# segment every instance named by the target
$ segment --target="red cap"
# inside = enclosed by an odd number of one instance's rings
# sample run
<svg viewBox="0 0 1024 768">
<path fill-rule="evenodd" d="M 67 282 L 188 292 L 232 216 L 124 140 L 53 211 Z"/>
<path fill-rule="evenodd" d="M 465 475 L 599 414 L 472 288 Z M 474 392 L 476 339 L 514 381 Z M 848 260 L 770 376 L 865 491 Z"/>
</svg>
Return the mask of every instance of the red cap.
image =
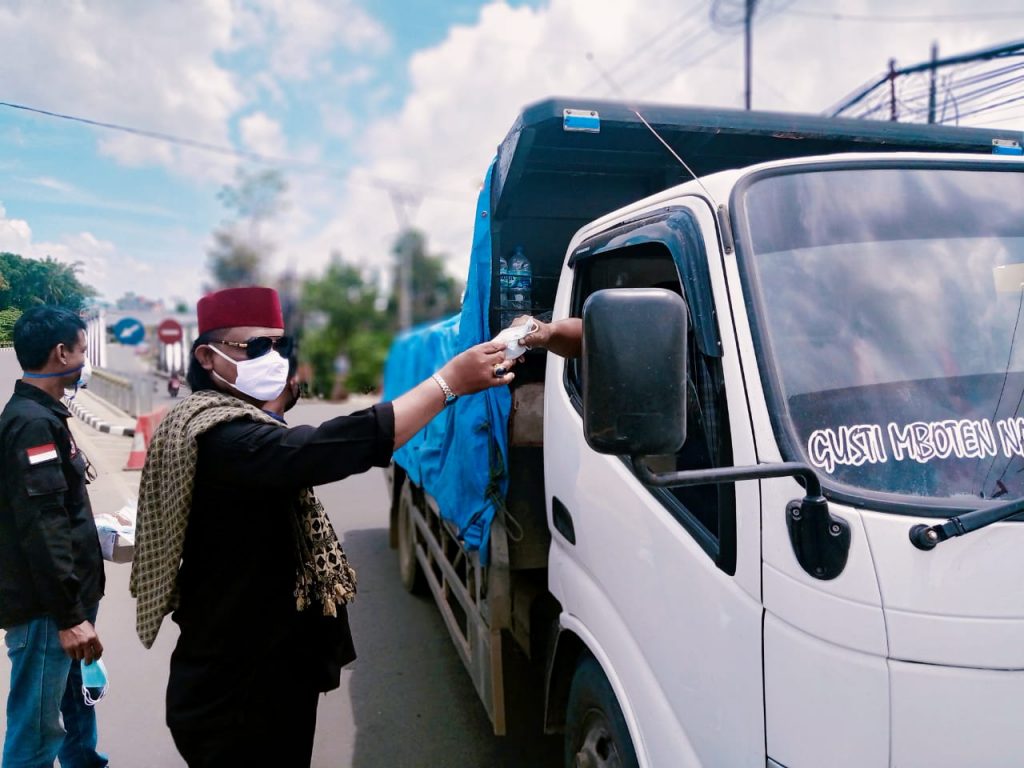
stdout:
<svg viewBox="0 0 1024 768">
<path fill-rule="evenodd" d="M 252 286 L 251 287 L 229 288 L 208 294 L 199 300 L 197 308 L 199 334 L 222 328 L 247 326 L 273 328 L 284 328 L 283 319 L 278 293 L 273 289 L 264 287 Z"/>
</svg>

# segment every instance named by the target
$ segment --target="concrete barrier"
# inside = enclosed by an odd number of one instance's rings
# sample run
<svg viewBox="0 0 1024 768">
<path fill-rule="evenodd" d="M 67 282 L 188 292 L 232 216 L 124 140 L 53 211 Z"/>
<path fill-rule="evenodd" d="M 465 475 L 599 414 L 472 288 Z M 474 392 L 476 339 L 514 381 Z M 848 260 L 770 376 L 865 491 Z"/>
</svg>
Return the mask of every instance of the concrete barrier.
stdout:
<svg viewBox="0 0 1024 768">
<path fill-rule="evenodd" d="M 100 369 L 94 369 L 89 388 L 91 392 L 105 401 L 128 414 L 137 417 L 152 411 L 152 384 L 149 380 L 125 377 Z"/>
</svg>

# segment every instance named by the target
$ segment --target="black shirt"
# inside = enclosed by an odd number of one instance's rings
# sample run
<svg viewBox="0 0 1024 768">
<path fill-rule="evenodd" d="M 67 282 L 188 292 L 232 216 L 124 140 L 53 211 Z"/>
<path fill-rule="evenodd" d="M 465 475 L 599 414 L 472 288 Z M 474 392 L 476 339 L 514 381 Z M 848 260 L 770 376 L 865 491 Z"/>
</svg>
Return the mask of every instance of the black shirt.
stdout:
<svg viewBox="0 0 1024 768">
<path fill-rule="evenodd" d="M 66 407 L 41 389 L 19 380 L 12 396 L 0 416 L 0 627 L 8 628 L 42 616 L 51 616 L 62 630 L 85 622 L 88 610 L 97 605 L 104 592 L 105 580 L 101 551 L 86 488 L 87 461 L 75 443 L 66 423 L 70 415 Z"/>
<path fill-rule="evenodd" d="M 390 463 L 394 439 L 394 414 L 389 402 L 320 424 L 288 428 L 242 419 L 220 424 L 199 437 L 195 486 L 178 579 L 179 607 L 172 616 L 182 630 L 172 658 L 167 697 L 167 721 L 172 727 L 205 729 L 238 722 L 261 701 L 282 696 L 282 684 L 323 692 L 338 687 L 341 666 L 355 658 L 344 608 L 336 619 L 323 617 L 319 606 L 297 612 L 294 592 L 297 566 L 289 515 L 296 514 L 299 491 Z"/>
</svg>

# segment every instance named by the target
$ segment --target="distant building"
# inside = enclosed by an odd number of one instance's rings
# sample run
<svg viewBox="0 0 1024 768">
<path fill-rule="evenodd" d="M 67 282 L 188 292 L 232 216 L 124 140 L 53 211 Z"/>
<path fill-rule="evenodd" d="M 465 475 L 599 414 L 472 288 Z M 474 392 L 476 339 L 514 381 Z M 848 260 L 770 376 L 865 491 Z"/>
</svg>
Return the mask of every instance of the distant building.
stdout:
<svg viewBox="0 0 1024 768">
<path fill-rule="evenodd" d="M 116 309 L 123 312 L 146 312 L 159 313 L 165 311 L 165 305 L 163 299 L 149 299 L 129 291 L 125 293 L 122 297 L 116 300 L 115 305 Z"/>
</svg>

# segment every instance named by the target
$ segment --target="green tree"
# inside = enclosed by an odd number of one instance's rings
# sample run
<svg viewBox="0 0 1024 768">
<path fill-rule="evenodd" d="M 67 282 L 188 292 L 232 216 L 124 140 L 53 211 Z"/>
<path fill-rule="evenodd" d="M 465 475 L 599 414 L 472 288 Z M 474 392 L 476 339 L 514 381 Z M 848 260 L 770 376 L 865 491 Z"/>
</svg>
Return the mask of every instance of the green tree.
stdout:
<svg viewBox="0 0 1024 768">
<path fill-rule="evenodd" d="M 264 253 L 238 237 L 236 233 L 226 229 L 218 229 L 213 233 L 214 244 L 208 252 L 208 265 L 214 284 L 210 289 L 215 289 L 251 285 L 261 283 L 263 258 Z"/>
<path fill-rule="evenodd" d="M 378 388 L 384 359 L 391 340 L 392 317 L 378 309 L 378 290 L 357 268 L 345 262 L 335 253 L 322 277 L 305 281 L 302 294 L 302 308 L 308 322 L 301 343 L 302 356 L 313 368 L 313 390 L 324 395 L 330 395 L 335 389 L 335 361 L 342 355 L 350 361 L 346 384 L 351 391 L 370 391 Z"/>
<path fill-rule="evenodd" d="M 394 283 L 395 289 L 390 308 L 397 318 L 398 294 L 401 289 L 400 262 L 406 252 L 411 258 L 412 325 L 444 318 L 460 311 L 463 284 L 445 272 L 443 255 L 427 253 L 426 239 L 423 233 L 414 229 L 409 229 L 397 238 L 393 251 L 395 258 Z"/>
<path fill-rule="evenodd" d="M 23 311 L 37 305 L 44 304 L 60 305 L 79 312 L 88 300 L 97 294 L 94 289 L 82 283 L 77 276 L 81 268 L 81 263 L 68 264 L 48 257 L 41 260 L 25 258 L 17 254 L 2 252 L 0 256 L 0 273 L 3 277 L 3 283 L 0 287 L 0 309 L 12 307 Z"/>
<path fill-rule="evenodd" d="M 238 169 L 234 185 L 224 185 L 217 197 L 233 216 L 213 232 L 214 243 L 208 252 L 208 267 L 214 282 L 211 288 L 222 288 L 255 284 L 263 281 L 263 264 L 274 249 L 273 243 L 263 237 L 263 226 L 285 208 L 284 196 L 288 186 L 278 170 L 254 172 Z"/>
<path fill-rule="evenodd" d="M 19 309 L 11 307 L 6 309 L 0 310 L 0 346 L 8 346 L 13 344 L 13 328 L 15 323 L 22 313 Z"/>
</svg>

